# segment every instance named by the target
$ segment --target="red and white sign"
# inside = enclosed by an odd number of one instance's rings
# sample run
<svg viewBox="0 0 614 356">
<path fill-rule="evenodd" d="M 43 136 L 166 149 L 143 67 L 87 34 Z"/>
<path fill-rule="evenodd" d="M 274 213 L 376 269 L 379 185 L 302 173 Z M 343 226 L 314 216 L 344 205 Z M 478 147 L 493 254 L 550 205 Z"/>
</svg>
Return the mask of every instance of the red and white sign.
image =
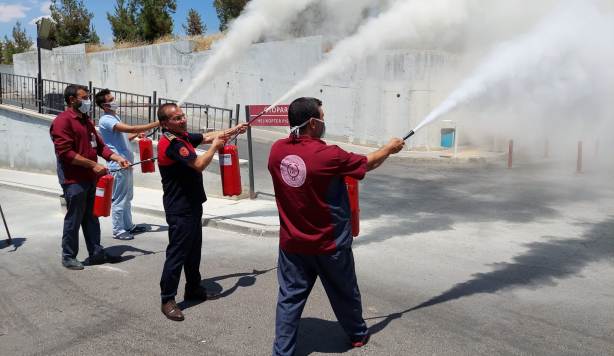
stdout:
<svg viewBox="0 0 614 356">
<path fill-rule="evenodd" d="M 289 105 L 280 105 L 273 108 L 269 111 L 256 119 L 251 124 L 251 126 L 289 126 L 288 117 L 288 109 Z M 257 116 L 263 112 L 270 105 L 249 105 L 249 117 L 250 121 Z"/>
</svg>

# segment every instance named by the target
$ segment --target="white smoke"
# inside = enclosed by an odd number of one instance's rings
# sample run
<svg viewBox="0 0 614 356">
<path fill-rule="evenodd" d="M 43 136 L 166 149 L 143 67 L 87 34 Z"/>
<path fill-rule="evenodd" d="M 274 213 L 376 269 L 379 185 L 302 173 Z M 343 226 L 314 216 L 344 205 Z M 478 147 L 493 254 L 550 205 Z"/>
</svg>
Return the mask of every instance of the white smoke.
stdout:
<svg viewBox="0 0 614 356">
<path fill-rule="evenodd" d="M 276 39 L 286 39 L 290 38 L 317 35 L 323 35 L 332 40 L 345 37 L 355 32 L 359 25 L 367 18 L 375 15 L 380 11 L 388 6 L 388 1 L 380 0 L 320 0 L 310 5 L 298 16 L 296 20 L 288 24 L 286 28 L 279 33 L 272 34 L 271 38 Z"/>
<path fill-rule="evenodd" d="M 416 131 L 463 105 L 476 101 L 484 105 L 492 105 L 502 112 L 506 109 L 516 114 L 529 107 L 525 112 L 533 111 L 533 117 L 543 120 L 544 116 L 561 114 L 563 110 L 570 120 L 599 110 L 598 106 L 605 102 L 604 94 L 611 94 L 612 75 L 607 69 L 614 59 L 614 17 L 599 6 L 600 2 L 588 0 L 580 1 L 563 1 L 530 32 L 497 46 L 486 59 L 479 64 L 476 70 L 414 129 Z"/>
<path fill-rule="evenodd" d="M 314 85 L 323 79 L 335 73 L 346 69 L 369 54 L 394 46 L 410 44 L 425 35 L 425 31 L 435 28 L 447 27 L 462 21 L 465 17 L 465 0 L 432 0 L 428 1 L 412 0 L 398 0 L 393 2 L 389 9 L 370 19 L 360 26 L 355 34 L 338 42 L 325 59 L 318 65 L 308 72 L 306 77 L 275 102 L 271 107 L 278 105 L 298 93 Z"/>
<path fill-rule="evenodd" d="M 289 1 L 267 0 L 253 0 L 248 3 L 240 16 L 230 26 L 229 30 L 224 39 L 215 45 L 212 54 L 179 101 L 181 105 L 197 88 L 212 78 L 225 67 L 234 62 L 247 51 L 250 45 L 262 38 L 264 34 L 277 32 L 316 0 L 293 0 Z"/>
</svg>

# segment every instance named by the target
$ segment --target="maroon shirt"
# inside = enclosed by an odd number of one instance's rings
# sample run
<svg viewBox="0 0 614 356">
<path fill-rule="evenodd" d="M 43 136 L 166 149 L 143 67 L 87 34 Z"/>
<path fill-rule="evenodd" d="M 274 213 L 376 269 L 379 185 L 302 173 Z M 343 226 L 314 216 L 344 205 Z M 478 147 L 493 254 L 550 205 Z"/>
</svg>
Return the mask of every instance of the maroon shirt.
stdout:
<svg viewBox="0 0 614 356">
<path fill-rule="evenodd" d="M 347 152 L 335 145 L 328 145 L 322 140 L 306 136 L 295 138 L 291 137 L 275 142 L 271 149 L 268 166 L 273 182 L 280 221 L 280 248 L 289 253 L 312 254 L 329 254 L 344 248 L 350 248 L 352 243 L 349 200 L 346 186 L 343 177 L 348 176 L 360 180 L 365 176 L 367 169 L 367 157 Z"/>
<path fill-rule="evenodd" d="M 53 142 L 57 159 L 58 167 L 58 174 L 61 184 L 70 184 L 82 182 L 96 182 L 97 177 L 94 171 L 90 168 L 78 166 L 72 163 L 77 154 L 96 162 L 98 154 L 108 161 L 113 153 L 106 145 L 95 129 L 94 124 L 89 117 L 80 118 L 77 113 L 73 109 L 69 108 L 58 115 L 53 121 L 50 128 L 51 138 Z"/>
</svg>

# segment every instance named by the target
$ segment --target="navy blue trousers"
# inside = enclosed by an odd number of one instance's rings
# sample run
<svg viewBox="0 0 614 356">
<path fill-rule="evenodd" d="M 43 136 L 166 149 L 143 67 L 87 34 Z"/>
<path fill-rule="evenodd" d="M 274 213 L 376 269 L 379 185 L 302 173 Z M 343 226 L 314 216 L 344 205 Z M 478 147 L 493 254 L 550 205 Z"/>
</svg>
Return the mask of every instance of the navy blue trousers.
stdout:
<svg viewBox="0 0 614 356">
<path fill-rule="evenodd" d="M 62 242 L 62 255 L 63 259 L 72 258 L 76 258 L 79 250 L 79 229 L 82 228 L 88 252 L 90 257 L 103 253 L 103 248 L 100 243 L 100 227 L 98 218 L 93 215 L 93 209 L 95 194 L 95 185 L 92 181 L 72 184 L 62 184 L 65 199 L 67 203 L 67 212 L 64 219 Z"/>
<path fill-rule="evenodd" d="M 166 258 L 160 283 L 161 291 L 161 300 L 164 304 L 176 296 L 182 269 L 184 269 L 186 280 L 186 290 L 193 290 L 200 286 L 201 280 L 201 275 L 199 271 L 201 257 L 202 239 L 202 206 L 196 206 L 188 213 L 179 215 L 171 214 L 166 214 L 166 219 L 169 226 L 169 243 L 166 250 Z"/>
<path fill-rule="evenodd" d="M 359 340 L 368 334 L 368 330 L 362 315 L 361 297 L 356 278 L 353 254 L 351 249 L 343 249 L 331 255 L 307 255 L 286 253 L 280 249 L 278 260 L 278 274 L 279 292 L 276 313 L 276 332 L 272 355 L 293 355 L 295 351 L 300 318 L 308 297 L 317 277 L 319 277 L 328 297 L 334 312 L 339 322 L 351 341 Z"/>
</svg>

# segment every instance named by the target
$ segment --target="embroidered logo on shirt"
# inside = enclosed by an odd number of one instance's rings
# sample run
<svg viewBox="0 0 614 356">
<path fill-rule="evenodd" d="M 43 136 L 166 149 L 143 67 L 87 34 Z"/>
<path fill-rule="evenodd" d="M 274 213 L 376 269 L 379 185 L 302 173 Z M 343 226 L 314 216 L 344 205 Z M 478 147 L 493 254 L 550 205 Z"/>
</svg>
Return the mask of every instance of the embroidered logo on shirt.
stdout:
<svg viewBox="0 0 614 356">
<path fill-rule="evenodd" d="M 306 167 L 305 163 L 302 158 L 296 155 L 288 155 L 281 161 L 280 168 L 281 173 L 283 181 L 288 185 L 292 187 L 299 187 L 303 185 L 306 179 Z"/>
<path fill-rule="evenodd" d="M 189 155 L 189 150 L 185 147 L 181 147 L 179 151 L 179 154 L 183 157 L 188 157 Z"/>
</svg>

